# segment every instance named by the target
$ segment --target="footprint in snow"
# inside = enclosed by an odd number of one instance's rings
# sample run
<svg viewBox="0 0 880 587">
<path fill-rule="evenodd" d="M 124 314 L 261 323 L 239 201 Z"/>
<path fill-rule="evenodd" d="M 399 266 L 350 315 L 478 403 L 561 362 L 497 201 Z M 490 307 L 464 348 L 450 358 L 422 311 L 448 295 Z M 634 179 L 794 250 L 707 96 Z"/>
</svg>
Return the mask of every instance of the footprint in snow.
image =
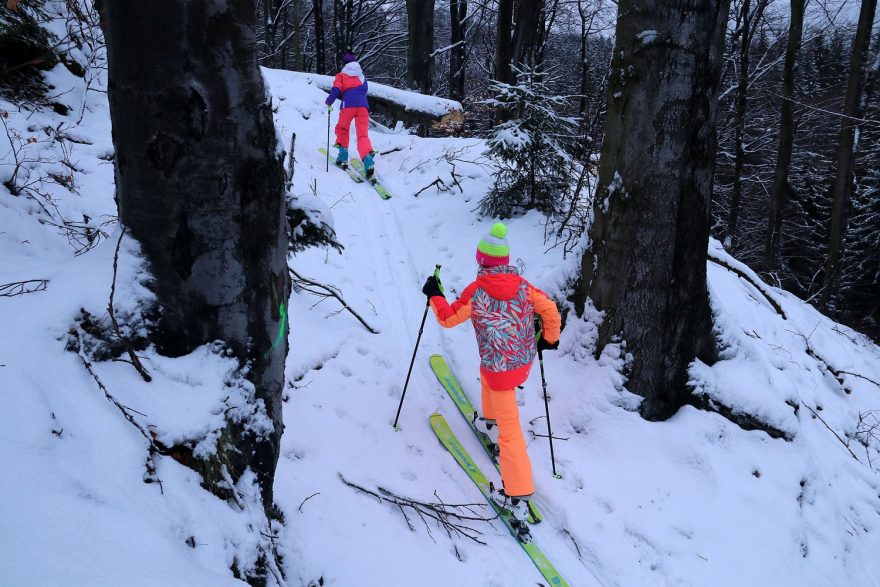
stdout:
<svg viewBox="0 0 880 587">
<path fill-rule="evenodd" d="M 369 348 L 363 346 L 359 346 L 355 349 L 361 356 L 365 356 L 369 354 L 370 351 Z"/>
</svg>

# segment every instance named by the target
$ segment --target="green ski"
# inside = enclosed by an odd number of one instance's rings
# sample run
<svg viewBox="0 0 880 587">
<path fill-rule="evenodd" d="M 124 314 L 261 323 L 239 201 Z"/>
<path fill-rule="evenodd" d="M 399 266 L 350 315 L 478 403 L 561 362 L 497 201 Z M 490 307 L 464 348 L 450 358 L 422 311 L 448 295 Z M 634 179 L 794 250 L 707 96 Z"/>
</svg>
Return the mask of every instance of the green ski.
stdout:
<svg viewBox="0 0 880 587">
<path fill-rule="evenodd" d="M 353 168 L 375 189 L 379 196 L 386 200 L 392 198 L 391 194 L 378 180 L 375 175 L 371 177 L 367 177 L 363 162 L 359 159 L 354 158 L 350 163 L 352 168 Z"/>
<path fill-rule="evenodd" d="M 357 183 L 362 183 L 365 181 L 361 174 L 359 173 L 349 165 L 344 167 L 337 165 L 334 160 L 333 165 L 342 170 L 354 181 Z M 323 146 L 317 149 L 321 154 L 327 157 L 327 151 Z"/>
<path fill-rule="evenodd" d="M 491 492 L 489 482 L 486 477 L 469 455 L 449 427 L 443 416 L 439 412 L 430 416 L 430 421 L 432 428 L 440 441 L 474 482 L 508 529 L 528 555 L 546 580 L 553 586 L 562 587 L 568 587 L 568 583 L 562 578 L 544 554 L 533 541 L 522 541 L 517 528 L 519 524 L 508 511 L 498 506 L 491 498 Z"/>
<path fill-rule="evenodd" d="M 460 412 L 495 465 L 500 473 L 500 466 L 494 454 L 494 443 L 484 434 L 475 429 L 472 420 L 475 410 L 470 400 L 460 385 L 443 357 L 437 353 L 430 356 L 430 366 L 441 384 L 446 390 L 458 408 Z M 531 515 L 529 523 L 536 524 L 541 522 L 543 518 L 535 503 L 530 501 L 529 508 Z"/>
</svg>

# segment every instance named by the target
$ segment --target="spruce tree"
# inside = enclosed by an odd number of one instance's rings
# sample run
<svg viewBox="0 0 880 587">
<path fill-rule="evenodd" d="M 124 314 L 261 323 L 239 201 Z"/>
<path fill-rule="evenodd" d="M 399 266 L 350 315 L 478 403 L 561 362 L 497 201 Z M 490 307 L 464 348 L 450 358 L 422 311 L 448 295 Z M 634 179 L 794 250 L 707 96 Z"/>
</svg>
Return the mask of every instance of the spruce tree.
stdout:
<svg viewBox="0 0 880 587">
<path fill-rule="evenodd" d="M 486 103 L 507 113 L 509 119 L 494 127 L 488 139 L 489 155 L 496 167 L 495 183 L 491 191 L 480 203 L 480 212 L 487 216 L 505 218 L 533 209 L 551 215 L 557 212 L 571 186 L 573 160 L 569 153 L 570 145 L 577 132 L 577 120 L 559 113 L 570 105 L 568 97 L 555 94 L 551 88 L 555 85 L 552 73 L 531 68 L 516 69 L 517 83 L 513 85 L 499 82 L 492 83 L 496 97 Z"/>
</svg>

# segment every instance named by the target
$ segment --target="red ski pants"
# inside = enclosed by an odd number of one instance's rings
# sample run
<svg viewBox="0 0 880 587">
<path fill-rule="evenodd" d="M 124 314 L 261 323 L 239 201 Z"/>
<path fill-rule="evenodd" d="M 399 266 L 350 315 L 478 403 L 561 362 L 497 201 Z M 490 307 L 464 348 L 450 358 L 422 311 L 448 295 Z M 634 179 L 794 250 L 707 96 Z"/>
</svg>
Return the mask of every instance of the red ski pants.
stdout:
<svg viewBox="0 0 880 587">
<path fill-rule="evenodd" d="M 340 112 L 338 123 L 335 128 L 336 142 L 339 145 L 347 149 L 349 145 L 349 133 L 352 120 L 354 119 L 357 138 L 357 146 L 360 157 L 362 159 L 373 150 L 368 134 L 369 112 L 367 108 L 361 107 L 355 107 L 353 108 L 343 108 Z"/>
<path fill-rule="evenodd" d="M 482 379 L 482 397 L 483 417 L 497 422 L 499 434 L 498 441 L 500 452 L 499 460 L 501 471 L 501 476 L 506 494 L 515 497 L 528 496 L 534 493 L 534 485 L 530 460 L 527 452 L 525 440 L 520 423 L 515 389 L 499 391 L 491 390 Z"/>
</svg>

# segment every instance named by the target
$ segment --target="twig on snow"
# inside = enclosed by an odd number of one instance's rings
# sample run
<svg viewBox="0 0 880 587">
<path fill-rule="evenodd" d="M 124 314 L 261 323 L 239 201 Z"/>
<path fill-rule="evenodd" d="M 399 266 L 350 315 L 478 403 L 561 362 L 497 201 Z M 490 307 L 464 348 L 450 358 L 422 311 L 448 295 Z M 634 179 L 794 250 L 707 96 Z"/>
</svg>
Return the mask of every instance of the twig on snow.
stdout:
<svg viewBox="0 0 880 587">
<path fill-rule="evenodd" d="M 407 514 L 407 509 L 417 514 L 425 525 L 429 537 L 434 540 L 428 522 L 432 520 L 445 531 L 450 538 L 456 535 L 466 538 L 483 545 L 487 544 L 478 537 L 483 533 L 465 524 L 465 522 L 492 522 L 497 516 L 489 518 L 478 514 L 475 508 L 485 507 L 485 504 L 445 504 L 434 491 L 437 502 L 423 502 L 401 496 L 381 487 L 374 491 L 365 488 L 346 479 L 340 472 L 339 479 L 346 485 L 359 492 L 375 497 L 378 501 L 389 503 L 396 506 L 401 512 L 410 530 L 416 532 Z"/>
<path fill-rule="evenodd" d="M 0 285 L 0 297 L 13 297 L 47 290 L 48 279 L 34 279 L 8 283 Z"/>
<path fill-rule="evenodd" d="M 302 508 L 306 501 L 318 495 L 320 495 L 320 491 L 315 493 L 305 498 L 300 504 L 298 508 L 299 511 L 302 512 Z"/>
<path fill-rule="evenodd" d="M 116 246 L 113 263 L 113 276 L 108 304 L 108 312 L 112 325 L 117 336 L 125 348 L 131 360 L 131 363 L 146 382 L 151 382 L 151 377 L 141 363 L 134 350 L 129 339 L 123 336 L 118 323 L 115 317 L 113 303 L 115 294 L 118 265 L 118 258 L 121 242 L 125 234 L 126 227 L 122 227 L 122 230 Z"/>
<path fill-rule="evenodd" d="M 847 443 L 836 433 L 818 413 L 805 403 L 801 402 L 801 405 L 804 405 L 814 416 L 820 420 L 823 424 L 840 442 L 847 450 L 856 461 L 861 462 L 855 454 L 849 447 Z"/>
<path fill-rule="evenodd" d="M 438 177 L 432 182 L 414 194 L 414 197 L 417 197 L 423 192 L 434 186 L 437 186 L 438 190 L 444 192 L 449 191 L 449 188 L 442 179 Z"/>
<path fill-rule="evenodd" d="M 351 313 L 366 329 L 373 334 L 379 334 L 379 331 L 371 326 L 354 310 L 349 305 L 342 297 L 340 292 L 331 286 L 322 284 L 313 280 L 303 277 L 293 269 L 289 268 L 293 281 L 293 285 L 304 291 L 325 299 L 329 297 L 335 298 L 342 305 L 344 309 Z M 318 288 L 323 291 L 318 291 L 310 288 Z"/>
</svg>

